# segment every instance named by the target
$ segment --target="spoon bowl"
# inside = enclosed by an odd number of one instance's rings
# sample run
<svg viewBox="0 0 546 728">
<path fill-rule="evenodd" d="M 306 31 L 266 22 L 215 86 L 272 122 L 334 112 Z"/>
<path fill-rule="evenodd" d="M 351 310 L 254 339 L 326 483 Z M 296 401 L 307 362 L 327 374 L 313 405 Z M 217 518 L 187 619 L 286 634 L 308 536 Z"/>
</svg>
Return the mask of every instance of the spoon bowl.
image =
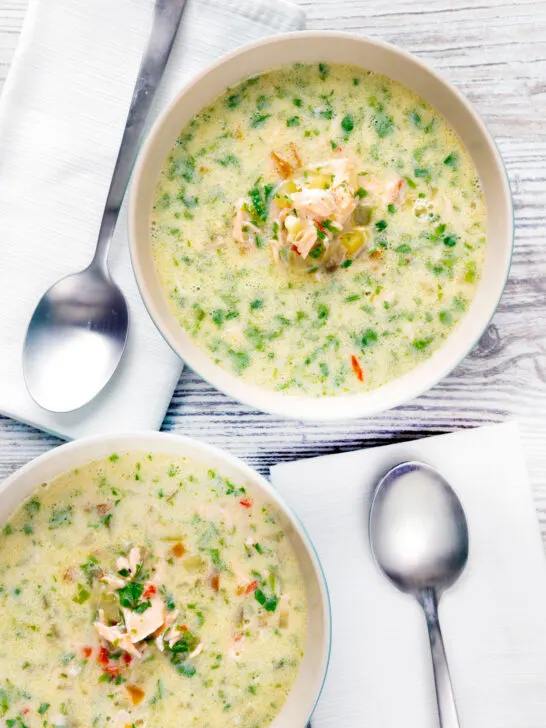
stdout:
<svg viewBox="0 0 546 728">
<path fill-rule="evenodd" d="M 372 552 L 379 568 L 398 589 L 414 596 L 423 609 L 427 623 L 434 673 L 439 716 L 441 728 L 457 728 L 459 724 L 438 616 L 438 602 L 442 593 L 456 581 L 466 565 L 469 549 L 468 527 L 462 506 L 456 494 L 440 473 L 430 466 L 419 462 L 404 462 L 391 469 L 378 484 L 371 507 L 369 529 Z"/>
<path fill-rule="evenodd" d="M 28 390 L 39 405 L 54 412 L 68 412 L 83 406 L 101 391 L 116 370 L 124 350 L 128 331 L 129 314 L 126 302 L 120 290 L 107 273 L 99 265 L 93 264 L 85 270 L 68 276 L 55 283 L 41 298 L 32 316 L 25 339 L 23 354 L 23 373 Z"/>
<path fill-rule="evenodd" d="M 463 510 L 457 495 L 438 471 L 427 465 L 414 462 L 405 462 L 391 469 L 380 482 L 373 501 L 370 518 L 370 534 L 374 556 L 379 567 L 400 590 L 414 594 L 428 588 L 433 588 L 440 592 L 446 589 L 458 578 L 466 563 L 468 556 L 468 530 Z"/>
</svg>

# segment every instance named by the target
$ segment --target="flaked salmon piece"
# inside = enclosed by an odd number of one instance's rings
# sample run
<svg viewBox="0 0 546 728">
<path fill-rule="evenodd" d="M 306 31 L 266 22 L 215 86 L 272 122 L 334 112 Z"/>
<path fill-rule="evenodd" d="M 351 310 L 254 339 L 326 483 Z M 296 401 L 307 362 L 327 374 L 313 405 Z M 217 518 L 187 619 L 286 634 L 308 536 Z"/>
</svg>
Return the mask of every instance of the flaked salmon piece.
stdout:
<svg viewBox="0 0 546 728">
<path fill-rule="evenodd" d="M 290 150 L 298 168 L 302 167 L 302 161 L 296 146 L 292 141 L 290 144 Z"/>
<path fill-rule="evenodd" d="M 354 175 L 352 166 L 349 159 L 345 157 L 346 158 L 334 159 L 330 161 L 329 166 L 334 176 L 332 182 L 332 186 L 335 187 L 345 184 L 351 184 L 353 180 L 350 178 Z"/>
<path fill-rule="evenodd" d="M 132 576 L 134 575 L 142 561 L 140 549 L 137 547 L 133 547 L 129 553 L 129 564 Z"/>
<path fill-rule="evenodd" d="M 140 550 L 138 547 L 132 547 L 130 551 L 128 557 L 120 556 L 116 562 L 116 567 L 118 571 L 125 571 L 129 572 L 129 576 L 134 576 L 142 560 Z"/>
<path fill-rule="evenodd" d="M 134 611 L 124 608 L 121 609 L 123 615 L 128 635 L 133 643 L 138 643 L 157 630 L 165 623 L 165 606 L 162 598 L 158 595 L 154 595 L 149 598 L 151 606 L 140 614 Z"/>
<path fill-rule="evenodd" d="M 339 223 L 342 227 L 346 222 L 354 211 L 357 205 L 357 200 L 352 192 L 345 184 L 335 189 L 333 192 L 336 204 L 335 221 Z"/>
<path fill-rule="evenodd" d="M 134 645 L 127 632 L 123 631 L 119 626 L 107 626 L 102 622 L 98 621 L 93 624 L 100 637 L 113 645 L 122 649 L 136 658 L 140 658 L 141 654 Z"/>
<path fill-rule="evenodd" d="M 179 615 L 179 610 L 175 610 L 171 612 L 167 612 L 164 623 L 158 629 L 154 634 L 156 637 L 156 645 L 160 651 L 164 652 L 164 640 L 170 627 L 174 624 Z"/>
<path fill-rule="evenodd" d="M 334 212 L 336 208 L 336 202 L 330 190 L 324 190 L 313 188 L 309 188 L 298 192 L 295 192 L 291 195 L 294 208 L 300 216 L 316 218 L 323 220 L 331 216 Z"/>
<path fill-rule="evenodd" d="M 273 161 L 277 172 L 283 179 L 287 179 L 291 177 L 294 173 L 294 169 L 292 165 L 283 157 L 274 151 L 271 151 L 270 155 Z"/>
<path fill-rule="evenodd" d="M 274 263 L 279 264 L 280 262 L 279 251 L 280 253 L 281 244 L 279 240 L 270 240 L 268 248 L 269 248 Z"/>
<path fill-rule="evenodd" d="M 386 186 L 384 196 L 385 201 L 390 204 L 400 199 L 402 195 L 403 190 L 405 186 L 405 181 L 401 178 L 400 178 L 388 183 Z"/>
<path fill-rule="evenodd" d="M 315 225 L 311 225 L 298 232 L 294 238 L 294 244 L 300 256 L 304 259 L 306 258 L 311 250 L 317 242 L 317 230 Z"/>
</svg>

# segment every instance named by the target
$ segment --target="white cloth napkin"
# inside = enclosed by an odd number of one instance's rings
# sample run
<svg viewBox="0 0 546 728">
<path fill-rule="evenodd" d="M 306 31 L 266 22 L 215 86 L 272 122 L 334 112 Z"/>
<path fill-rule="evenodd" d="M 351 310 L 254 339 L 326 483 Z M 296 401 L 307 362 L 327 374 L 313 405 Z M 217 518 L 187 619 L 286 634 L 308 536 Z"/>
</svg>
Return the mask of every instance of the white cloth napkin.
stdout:
<svg viewBox="0 0 546 728">
<path fill-rule="evenodd" d="M 39 408 L 26 392 L 21 367 L 21 353 L 26 327 L 35 306 L 44 291 L 62 275 L 80 270 L 90 261 L 142 54 L 148 38 L 154 1 L 148 0 L 31 0 L 16 55 L 0 100 L 0 412 L 68 438 L 99 432 L 155 428 L 160 426 L 181 370 L 181 363 L 156 330 L 139 297 L 128 254 L 125 204 L 122 209 L 110 256 L 112 274 L 128 298 L 131 320 L 127 349 L 118 372 L 101 395 L 81 410 L 67 414 L 52 414 Z M 300 29 L 305 19 L 301 10 L 284 0 L 189 0 L 168 66 L 149 120 L 150 125 L 164 106 L 196 72 L 217 57 L 243 43 L 276 32 Z"/>
<path fill-rule="evenodd" d="M 468 518 L 470 541 L 469 563 L 460 580 L 440 601 L 440 616 L 461 723 L 464 728 L 544 728 L 546 724 L 546 565 L 516 423 L 508 423 L 405 443 L 279 465 L 272 468 L 272 482 L 300 516 L 321 558 L 330 590 L 333 616 L 333 642 L 330 668 L 324 690 L 312 721 L 313 728 L 430 728 L 438 726 L 426 627 L 420 609 L 411 597 L 399 593 L 377 570 L 369 548 L 367 522 L 371 492 L 379 479 L 390 467 L 407 459 L 420 459 L 438 468 L 457 491 Z"/>
</svg>

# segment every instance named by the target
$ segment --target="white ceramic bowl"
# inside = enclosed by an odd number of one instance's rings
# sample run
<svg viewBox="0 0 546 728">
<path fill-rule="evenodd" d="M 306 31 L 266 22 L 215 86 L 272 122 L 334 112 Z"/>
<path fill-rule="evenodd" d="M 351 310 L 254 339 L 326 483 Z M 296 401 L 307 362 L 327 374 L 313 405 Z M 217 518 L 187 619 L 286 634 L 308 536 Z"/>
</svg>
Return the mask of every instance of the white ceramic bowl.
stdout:
<svg viewBox="0 0 546 728">
<path fill-rule="evenodd" d="M 193 439 L 176 435 L 150 432 L 121 435 L 95 436 L 75 441 L 56 448 L 30 462 L 5 480 L 0 486 L 0 524 L 4 522 L 23 500 L 42 484 L 63 473 L 114 452 L 141 451 L 191 457 L 221 471 L 229 477 L 243 479 L 250 483 L 250 491 L 254 489 L 277 506 L 284 520 L 283 527 L 295 551 L 305 581 L 308 606 L 308 627 L 305 652 L 296 681 L 283 708 L 270 728 L 302 728 L 306 726 L 321 691 L 327 669 L 330 651 L 331 623 L 329 599 L 323 573 L 313 546 L 301 525 L 266 479 L 238 459 L 221 450 Z"/>
<path fill-rule="evenodd" d="M 226 56 L 196 77 L 172 102 L 156 123 L 145 145 L 135 171 L 130 203 L 130 244 L 132 261 L 140 290 L 151 317 L 173 350 L 200 375 L 220 390 L 245 404 L 264 411 L 305 420 L 333 420 L 372 415 L 414 398 L 446 376 L 466 355 L 481 336 L 493 314 L 503 291 L 510 265 L 513 237 L 513 220 L 510 190 L 500 155 L 484 124 L 461 93 L 431 70 L 417 58 L 393 46 L 377 41 L 342 33 L 328 32 L 306 32 L 274 37 L 242 48 Z M 269 70 L 285 63 L 318 61 L 349 63 L 386 75 L 414 90 L 439 111 L 459 135 L 473 159 L 481 179 L 488 212 L 488 245 L 482 278 L 470 308 L 445 343 L 428 359 L 408 373 L 370 392 L 346 396 L 315 398 L 265 390 L 249 384 L 215 364 L 193 341 L 180 325 L 170 309 L 155 272 L 150 241 L 149 220 L 155 187 L 162 165 L 181 130 L 196 113 L 229 87 L 252 75 Z"/>
</svg>

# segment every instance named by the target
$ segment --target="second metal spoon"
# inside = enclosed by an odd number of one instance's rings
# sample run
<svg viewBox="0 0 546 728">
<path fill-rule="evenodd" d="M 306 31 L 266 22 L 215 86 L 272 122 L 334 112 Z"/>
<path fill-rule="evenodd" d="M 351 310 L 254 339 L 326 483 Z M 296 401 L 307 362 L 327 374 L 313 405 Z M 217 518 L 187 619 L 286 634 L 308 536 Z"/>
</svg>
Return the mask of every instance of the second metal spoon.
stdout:
<svg viewBox="0 0 546 728">
<path fill-rule="evenodd" d="M 427 624 L 431 649 L 440 722 L 441 728 L 458 728 L 459 724 L 438 616 L 438 602 L 443 591 L 453 584 L 460 575 L 467 562 L 469 545 L 467 522 L 459 499 L 448 483 L 434 468 L 419 462 L 405 462 L 396 466 L 385 475 L 377 487 L 370 513 L 370 536 L 372 551 L 379 567 L 397 588 L 414 596 L 423 608 Z"/>
<path fill-rule="evenodd" d="M 102 220 L 95 255 L 86 270 L 65 277 L 52 286 L 39 301 L 28 326 L 23 351 L 23 373 L 28 391 L 36 402 L 44 408 L 56 412 L 72 411 L 87 403 L 101 391 L 118 367 L 125 347 L 129 323 L 128 309 L 124 296 L 110 276 L 107 261 L 108 251 L 152 99 L 164 71 L 182 15 L 186 0 L 156 0 L 151 35 L 140 68 Z"/>
</svg>

